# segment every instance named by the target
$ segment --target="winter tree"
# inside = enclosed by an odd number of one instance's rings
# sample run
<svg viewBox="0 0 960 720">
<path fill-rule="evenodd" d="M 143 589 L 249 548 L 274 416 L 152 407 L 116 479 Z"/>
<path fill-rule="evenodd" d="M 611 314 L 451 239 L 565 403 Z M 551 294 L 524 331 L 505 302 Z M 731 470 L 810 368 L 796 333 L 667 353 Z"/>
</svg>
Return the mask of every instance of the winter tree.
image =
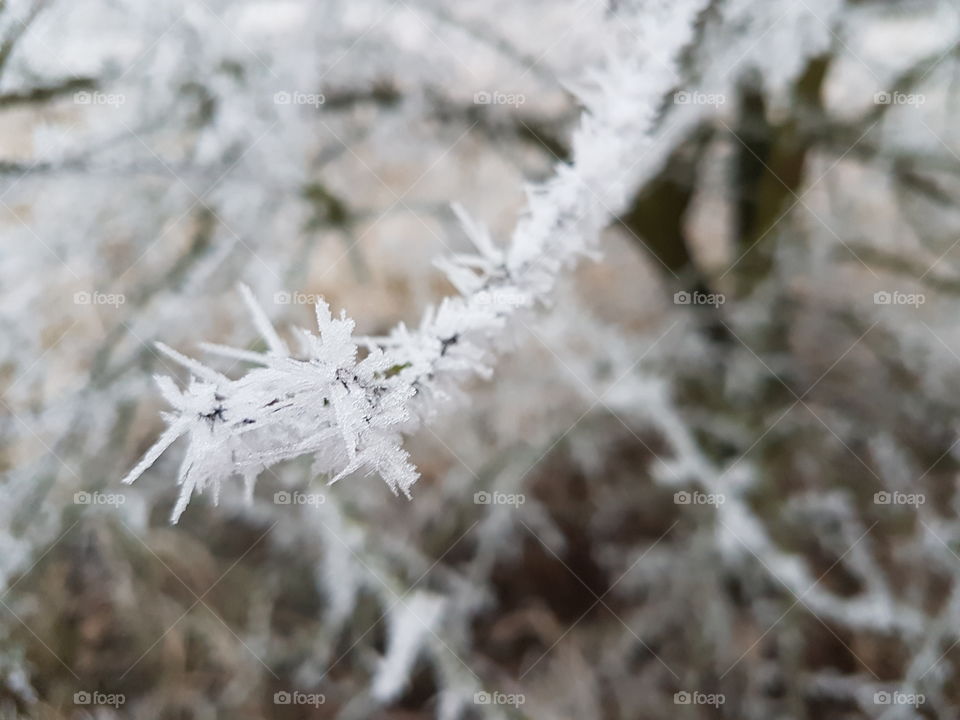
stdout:
<svg viewBox="0 0 960 720">
<path fill-rule="evenodd" d="M 25 0 L 0 4 L 0 210 L 3 214 L 0 562 L 0 715 L 13 718 L 430 718 L 954 718 L 958 707 L 960 559 L 956 482 L 960 341 L 953 318 L 960 277 L 960 137 L 950 119 L 958 98 L 960 11 L 944 0 L 883 3 L 848 0 L 636 0 L 463 4 L 428 0 L 329 2 Z"/>
</svg>

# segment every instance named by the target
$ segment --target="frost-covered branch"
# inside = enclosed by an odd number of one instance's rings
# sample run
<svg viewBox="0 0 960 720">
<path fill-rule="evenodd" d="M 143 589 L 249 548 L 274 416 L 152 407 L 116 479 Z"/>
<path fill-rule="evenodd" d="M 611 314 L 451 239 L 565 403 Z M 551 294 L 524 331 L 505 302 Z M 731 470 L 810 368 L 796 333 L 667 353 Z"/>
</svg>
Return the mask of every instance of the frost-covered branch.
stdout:
<svg viewBox="0 0 960 720">
<path fill-rule="evenodd" d="M 189 445 L 179 473 L 180 495 L 171 519 L 177 521 L 194 493 L 211 486 L 217 496 L 223 480 L 235 474 L 243 478 L 249 495 L 259 473 L 276 462 L 306 454 L 314 455 L 314 472 L 328 474 L 332 482 L 357 471 L 379 474 L 394 492 L 408 494 L 418 475 L 402 445 L 402 437 L 432 415 L 468 375 L 490 375 L 491 351 L 509 318 L 547 298 L 559 274 L 594 248 L 601 229 L 624 207 L 662 98 L 676 82 L 675 68 L 649 56 L 644 43 L 631 43 L 628 52 L 614 56 L 589 78 L 591 89 L 580 91 L 587 109 L 573 140 L 573 163 L 559 166 L 551 181 L 528 190 L 528 208 L 506 249 L 499 248 L 486 230 L 454 207 L 478 254 L 453 256 L 438 263 L 461 294 L 427 310 L 418 328 L 410 329 L 401 324 L 385 339 L 355 338 L 353 321 L 343 313 L 336 319 L 322 300 L 315 309 L 319 334 L 298 330 L 298 353 L 292 354 L 246 288 L 242 294 L 269 351 L 262 354 L 207 344 L 209 353 L 260 365 L 235 381 L 162 345 L 160 350 L 189 370 L 193 379 L 184 391 L 167 378 L 158 379 L 162 393 L 175 411 L 166 415 L 169 427 L 123 482 L 134 482 L 179 436 L 188 435 Z M 675 57 L 689 39 L 693 20 L 703 0 L 687 0 L 646 20 L 659 31 L 661 56 Z"/>
</svg>

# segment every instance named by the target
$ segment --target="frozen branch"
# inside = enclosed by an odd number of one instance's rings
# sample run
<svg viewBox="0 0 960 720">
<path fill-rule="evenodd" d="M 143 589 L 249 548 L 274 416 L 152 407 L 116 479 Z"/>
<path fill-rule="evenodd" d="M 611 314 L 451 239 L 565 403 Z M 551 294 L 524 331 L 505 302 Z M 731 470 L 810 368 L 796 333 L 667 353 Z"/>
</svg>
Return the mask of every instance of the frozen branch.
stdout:
<svg viewBox="0 0 960 720">
<path fill-rule="evenodd" d="M 394 492 L 408 495 L 418 475 L 402 445 L 402 437 L 431 417 L 469 375 L 489 375 L 492 350 L 510 318 L 547 298 L 559 274 L 594 250 L 601 229 L 622 210 L 634 183 L 661 100 L 677 80 L 675 69 L 650 56 L 644 45 L 633 42 L 626 53 L 611 58 L 604 68 L 592 73 L 591 89 L 580 91 L 586 109 L 573 141 L 573 163 L 559 166 L 552 180 L 528 190 L 528 207 L 505 250 L 498 248 L 486 230 L 455 208 L 477 254 L 447 258 L 438 263 L 460 293 L 427 310 L 418 328 L 397 327 L 388 337 L 379 340 L 354 338 L 354 322 L 343 314 L 336 319 L 323 301 L 315 307 L 319 335 L 298 330 L 299 353 L 292 355 L 246 289 L 242 292 L 269 352 L 261 354 L 208 346 L 210 352 L 261 365 L 234 381 L 167 349 L 166 353 L 189 370 L 193 378 L 184 392 L 167 380 L 161 381 L 161 391 L 175 410 L 167 416 L 170 428 L 123 481 L 134 482 L 175 438 L 186 435 L 190 442 L 177 479 L 182 489 L 171 518 L 175 523 L 193 495 L 211 486 L 217 496 L 223 480 L 235 475 L 243 478 L 249 493 L 258 474 L 275 463 L 305 454 L 314 455 L 314 472 L 328 474 L 331 483 L 357 471 L 379 474 Z M 675 57 L 689 40 L 694 17 L 704 3 L 700 0 L 687 0 L 644 19 L 657 27 L 661 43 L 657 55 Z"/>
</svg>

